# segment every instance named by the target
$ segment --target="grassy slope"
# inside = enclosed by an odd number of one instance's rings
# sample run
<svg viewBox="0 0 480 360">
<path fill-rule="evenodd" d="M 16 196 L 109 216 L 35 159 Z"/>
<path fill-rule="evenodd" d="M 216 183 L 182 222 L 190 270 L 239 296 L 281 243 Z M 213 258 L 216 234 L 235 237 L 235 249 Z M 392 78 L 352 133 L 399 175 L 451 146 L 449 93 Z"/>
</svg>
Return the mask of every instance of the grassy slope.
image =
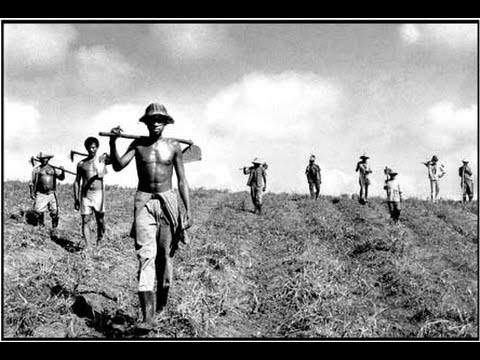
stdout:
<svg viewBox="0 0 480 360">
<path fill-rule="evenodd" d="M 190 230 L 191 245 L 180 249 L 174 260 L 174 284 L 168 308 L 162 315 L 157 330 L 148 334 L 138 334 L 134 325 L 140 315 L 136 295 L 136 260 L 132 242 L 128 235 L 132 217 L 133 189 L 108 188 L 106 223 L 108 227 L 106 243 L 89 256 L 81 250 L 80 217 L 73 209 L 71 189 L 61 185 L 59 192 L 62 212 L 58 234 L 53 238 L 47 229 L 38 229 L 10 216 L 31 205 L 27 197 L 26 184 L 8 181 L 4 186 L 4 334 L 5 338 L 22 337 L 76 338 L 193 337 L 211 338 L 374 337 L 477 338 L 478 244 L 478 219 L 476 202 L 464 210 L 456 201 L 434 205 L 414 199 L 405 202 L 399 226 L 390 224 L 385 205 L 378 199 L 363 207 L 351 199 L 327 197 L 315 202 L 296 194 L 265 194 L 265 215 L 259 217 L 251 213 L 251 205 L 247 192 L 231 193 L 197 189 L 192 195 L 196 225 Z M 84 307 L 83 299 L 89 297 L 98 307 Z"/>
</svg>

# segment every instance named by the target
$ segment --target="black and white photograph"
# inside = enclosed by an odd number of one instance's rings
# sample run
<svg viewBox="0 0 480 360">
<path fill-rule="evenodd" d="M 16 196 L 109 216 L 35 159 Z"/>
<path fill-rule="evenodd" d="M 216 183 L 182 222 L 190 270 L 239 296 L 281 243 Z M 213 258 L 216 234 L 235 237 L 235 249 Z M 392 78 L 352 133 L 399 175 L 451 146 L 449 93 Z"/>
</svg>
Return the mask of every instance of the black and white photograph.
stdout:
<svg viewBox="0 0 480 360">
<path fill-rule="evenodd" d="M 2 43 L 2 310 L 1 341 L 285 341 L 479 341 L 478 188 L 479 18 L 353 18 L 249 19 L 217 18 L 83 19 L 1 19 Z"/>
</svg>

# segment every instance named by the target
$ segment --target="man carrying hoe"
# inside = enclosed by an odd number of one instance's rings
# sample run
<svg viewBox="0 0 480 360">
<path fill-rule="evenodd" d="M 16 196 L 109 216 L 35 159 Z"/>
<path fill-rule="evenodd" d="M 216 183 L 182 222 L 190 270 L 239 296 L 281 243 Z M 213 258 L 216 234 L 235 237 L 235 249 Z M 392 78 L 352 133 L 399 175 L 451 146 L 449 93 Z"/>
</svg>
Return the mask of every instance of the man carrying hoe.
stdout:
<svg viewBox="0 0 480 360">
<path fill-rule="evenodd" d="M 254 213 L 261 215 L 262 214 L 263 194 L 266 190 L 267 182 L 267 176 L 266 172 L 265 165 L 262 161 L 256 158 L 252 162 L 253 166 L 247 167 L 243 167 L 243 173 L 250 176 L 249 177 L 246 185 L 250 187 L 251 200 L 255 209 Z"/>
<path fill-rule="evenodd" d="M 29 185 L 30 191 L 30 196 L 34 201 L 34 210 L 39 213 L 39 223 L 42 227 L 44 224 L 44 214 L 48 209 L 52 222 L 52 228 L 56 228 L 58 226 L 59 218 L 59 211 L 56 190 L 56 181 L 57 179 L 61 181 L 65 179 L 65 173 L 63 167 L 55 168 L 49 164 L 49 160 L 54 157 L 53 155 L 40 152 L 37 157 L 41 164 L 32 170 L 32 180 Z"/>
<path fill-rule="evenodd" d="M 109 157 L 106 153 L 97 158 L 97 152 L 99 145 L 99 141 L 94 137 L 89 137 L 85 140 L 84 145 L 89 155 L 77 164 L 77 175 L 74 184 L 74 203 L 75 210 L 79 210 L 82 217 L 82 233 L 86 243 L 86 247 L 90 249 L 93 243 L 92 235 L 90 226 L 92 219 L 92 212 L 95 216 L 97 227 L 97 239 L 96 244 L 99 245 L 102 240 L 105 231 L 104 216 L 104 208 L 105 192 L 103 178 L 106 173 L 106 165 L 110 163 Z"/>
<path fill-rule="evenodd" d="M 433 203 L 437 202 L 439 197 L 440 189 L 440 185 L 439 183 L 441 179 L 446 173 L 444 165 L 439 163 L 437 155 L 433 155 L 431 161 L 423 163 L 427 166 L 428 172 L 428 178 L 429 176 L 431 194 L 430 198 Z"/>
<path fill-rule="evenodd" d="M 145 113 L 140 119 L 147 127 L 149 134 L 148 138 L 135 139 L 129 146 L 123 156 L 119 156 L 116 146 L 116 135 L 110 138 L 110 153 L 113 169 L 118 172 L 127 166 L 135 156 L 138 179 L 138 184 L 134 202 L 134 220 L 131 235 L 135 240 L 135 248 L 139 262 L 138 275 L 138 294 L 143 317 L 143 325 L 148 327 L 155 324 L 154 317 L 155 311 L 159 312 L 165 307 L 172 280 L 173 264 L 172 265 L 176 238 L 181 232 L 194 224 L 191 211 L 188 185 L 184 170 L 182 150 L 178 141 L 162 137 L 165 125 L 175 123 L 164 106 L 154 102 L 146 108 Z M 172 188 L 172 179 L 174 169 L 178 180 L 178 189 L 186 211 L 186 220 L 181 217 L 176 194 Z M 111 130 L 112 133 L 120 134 L 121 129 L 118 127 Z M 155 297 L 155 282 L 157 282 L 157 289 Z"/>
</svg>

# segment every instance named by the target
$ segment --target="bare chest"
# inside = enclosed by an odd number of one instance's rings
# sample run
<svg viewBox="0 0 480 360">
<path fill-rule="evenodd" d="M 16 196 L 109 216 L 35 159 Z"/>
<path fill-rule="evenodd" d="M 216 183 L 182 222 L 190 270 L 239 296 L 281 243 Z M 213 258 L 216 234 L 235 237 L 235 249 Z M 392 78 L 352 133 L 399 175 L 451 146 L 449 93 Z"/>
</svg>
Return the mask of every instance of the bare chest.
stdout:
<svg viewBox="0 0 480 360">
<path fill-rule="evenodd" d="M 89 160 L 81 163 L 80 168 L 80 169 L 84 176 L 89 177 L 92 175 L 96 173 L 94 164 L 93 160 Z"/>
<path fill-rule="evenodd" d="M 55 171 L 53 168 L 47 167 L 49 168 L 43 168 L 38 171 L 38 177 L 42 179 L 46 179 L 51 178 L 55 175 Z"/>
<path fill-rule="evenodd" d="M 173 164 L 174 151 L 172 147 L 168 143 L 164 142 L 158 142 L 148 146 L 138 146 L 136 154 L 136 160 L 142 163 L 148 164 L 165 165 L 167 166 Z"/>
</svg>

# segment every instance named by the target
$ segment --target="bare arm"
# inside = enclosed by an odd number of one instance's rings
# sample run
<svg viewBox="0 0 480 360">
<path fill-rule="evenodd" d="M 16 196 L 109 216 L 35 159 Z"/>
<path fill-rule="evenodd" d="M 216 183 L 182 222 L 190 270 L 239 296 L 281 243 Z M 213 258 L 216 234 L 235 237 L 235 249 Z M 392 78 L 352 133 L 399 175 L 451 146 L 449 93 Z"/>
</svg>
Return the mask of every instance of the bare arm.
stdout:
<svg viewBox="0 0 480 360">
<path fill-rule="evenodd" d="M 32 180 L 30 184 L 29 183 L 30 193 L 30 197 L 33 199 L 35 199 L 36 185 L 38 173 L 35 167 L 32 171 Z"/>
<path fill-rule="evenodd" d="M 81 173 L 82 169 L 81 168 L 80 163 L 77 164 L 77 169 L 76 174 L 77 172 L 76 178 L 74 182 L 74 206 L 75 210 L 79 210 L 80 206 L 80 201 L 81 181 Z"/>
<path fill-rule="evenodd" d="M 181 198 L 185 206 L 187 221 L 186 228 L 190 227 L 193 223 L 193 217 L 191 212 L 190 201 L 189 188 L 187 180 L 185 174 L 183 160 L 183 156 L 180 145 L 177 141 L 174 145 L 175 149 L 175 153 L 173 158 L 173 162 L 178 182 L 178 187 Z"/>
<path fill-rule="evenodd" d="M 265 170 L 263 170 L 262 174 L 264 182 L 264 186 L 263 191 L 266 191 L 267 183 L 267 175 Z"/>
<path fill-rule="evenodd" d="M 65 178 L 65 173 L 62 165 L 61 167 L 60 165 L 59 169 L 54 169 L 55 175 L 60 181 L 63 181 Z"/>
<path fill-rule="evenodd" d="M 109 142 L 110 148 L 110 160 L 113 168 L 116 172 L 120 171 L 128 165 L 134 157 L 135 153 L 135 149 L 136 139 L 132 142 L 125 153 L 121 158 L 119 155 L 116 146 L 116 137 L 111 137 Z"/>
</svg>

